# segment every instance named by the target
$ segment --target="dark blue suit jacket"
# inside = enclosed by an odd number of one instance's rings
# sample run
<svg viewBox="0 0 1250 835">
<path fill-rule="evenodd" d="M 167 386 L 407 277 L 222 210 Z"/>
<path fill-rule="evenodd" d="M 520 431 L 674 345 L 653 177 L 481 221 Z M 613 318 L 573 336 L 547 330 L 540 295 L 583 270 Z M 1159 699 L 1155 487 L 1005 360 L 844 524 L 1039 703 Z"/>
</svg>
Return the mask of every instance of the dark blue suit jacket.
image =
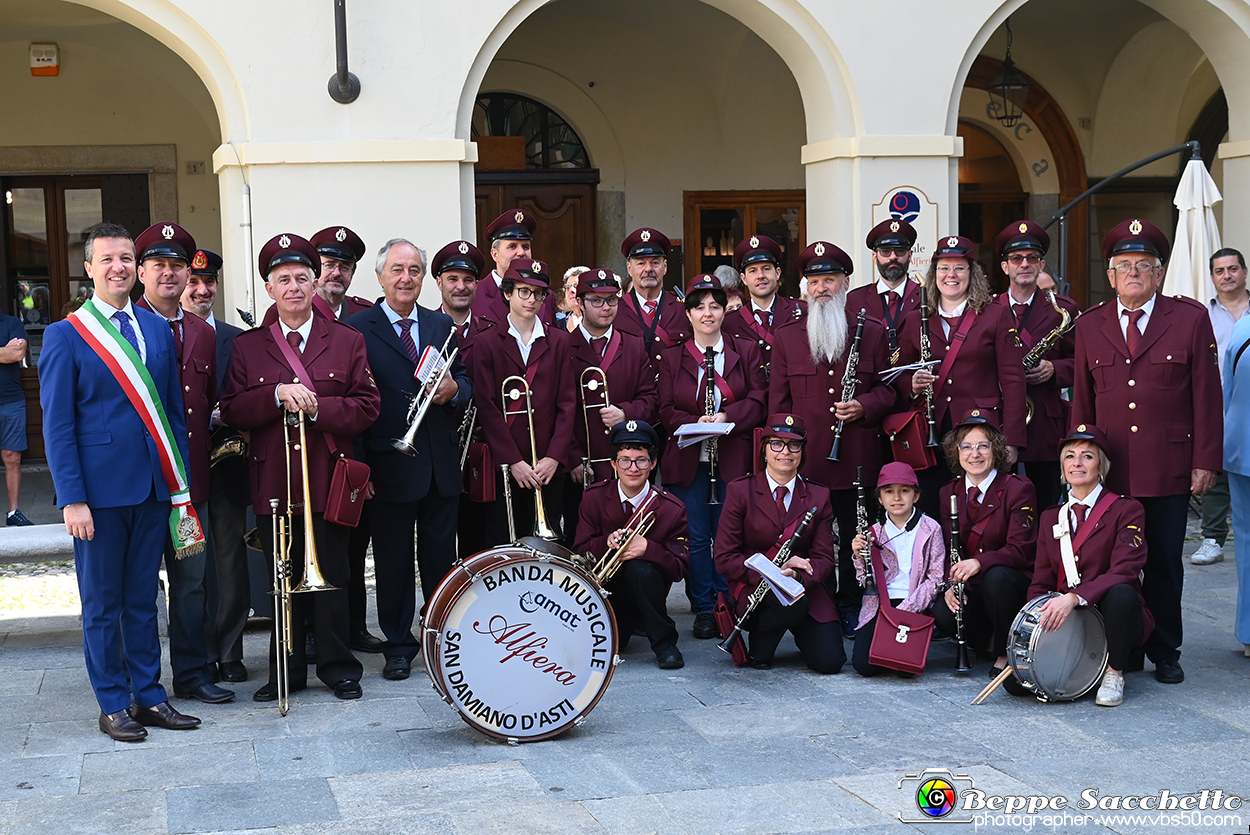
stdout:
<svg viewBox="0 0 1250 835">
<path fill-rule="evenodd" d="M 115 377 L 68 321 L 59 321 L 46 328 L 39 364 L 40 396 L 44 416 L 43 429 L 46 452 L 59 507 L 85 501 L 91 508 L 134 506 L 146 501 L 155 486 L 156 498 L 167 501 L 170 495 L 162 472 L 156 445 Z M 163 318 L 144 309 L 132 306 L 146 344 L 146 363 L 185 465 L 189 459 L 187 433 L 172 331 Z"/>
<path fill-rule="evenodd" d="M 416 391 L 415 365 L 402 344 L 382 305 L 378 304 L 347 319 L 345 323 L 359 331 L 365 338 L 369 365 L 382 398 L 380 415 L 374 424 L 360 436 L 378 500 L 384 502 L 411 502 L 420 500 L 433 490 L 437 495 L 448 497 L 458 495 L 462 489 L 458 436 L 459 416 L 473 397 L 472 383 L 458 354 L 450 373 L 460 387 L 456 396 L 444 405 L 431 405 L 413 441 L 418 454 L 410 457 L 394 449 L 390 442 L 403 436 L 408 428 L 409 394 Z M 451 334 L 452 320 L 447 315 L 416 306 L 418 353 L 430 345 L 437 352 Z"/>
</svg>

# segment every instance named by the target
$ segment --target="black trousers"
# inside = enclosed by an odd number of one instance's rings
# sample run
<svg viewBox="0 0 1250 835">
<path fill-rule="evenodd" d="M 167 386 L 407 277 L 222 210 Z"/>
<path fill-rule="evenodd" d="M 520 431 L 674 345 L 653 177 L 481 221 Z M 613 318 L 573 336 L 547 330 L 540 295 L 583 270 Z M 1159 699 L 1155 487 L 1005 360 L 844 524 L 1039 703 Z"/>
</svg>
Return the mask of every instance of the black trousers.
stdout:
<svg viewBox="0 0 1250 835">
<path fill-rule="evenodd" d="M 432 494 L 416 502 L 394 503 L 373 499 L 370 521 L 374 553 L 378 622 L 386 641 L 382 650 L 387 658 L 402 656 L 410 660 L 420 652 L 420 641 L 411 633 L 416 614 L 416 575 L 419 568 L 423 600 L 421 614 L 439 584 L 451 568 L 455 559 L 455 540 L 459 495 L 444 497 Z"/>
<path fill-rule="evenodd" d="M 297 593 L 292 595 L 292 637 L 289 664 L 289 685 L 293 691 L 306 685 L 308 664 L 305 654 L 305 619 L 311 622 L 317 644 L 316 673 L 318 678 L 329 686 L 344 680 L 360 681 L 363 667 L 350 650 L 348 626 L 348 578 L 347 550 L 351 529 L 324 521 L 323 514 L 317 513 L 312 516 L 320 573 L 335 590 Z M 291 586 L 295 588 L 303 574 L 305 548 L 302 516 L 294 516 L 294 530 L 291 537 Z M 257 516 L 259 531 L 272 572 L 273 547 L 272 515 Z M 277 683 L 277 634 L 271 630 L 269 673 L 269 684 Z"/>
<path fill-rule="evenodd" d="M 1184 574 L 1182 554 L 1187 518 L 1189 494 L 1172 496 L 1138 498 L 1146 512 L 1145 539 L 1148 552 L 1142 583 L 1142 596 L 1155 618 L 1155 627 L 1145 647 L 1146 654 L 1154 663 L 1178 661 L 1183 637 L 1181 603 Z"/>
<path fill-rule="evenodd" d="M 364 502 L 360 522 L 355 528 L 351 527 L 347 552 L 350 575 L 347 587 L 349 611 L 348 618 L 351 635 L 366 629 L 367 595 L 365 581 L 365 563 L 371 535 L 370 528 L 370 508 L 372 501 Z"/>
<path fill-rule="evenodd" d="M 1063 490 L 1059 461 L 1023 461 L 1017 468 L 1023 467 L 1023 474 L 1035 487 L 1037 498 L 1037 510 L 1040 518 L 1040 511 L 1060 503 Z"/>
<path fill-rule="evenodd" d="M 994 566 L 984 572 L 977 584 L 964 584 L 967 603 L 964 608 L 965 637 L 971 649 L 983 649 L 987 644 L 993 660 L 1004 656 L 1012 622 L 1024 604 L 1030 580 L 1029 576 L 1019 570 L 1005 566 Z M 945 595 L 941 594 L 935 600 L 931 612 L 939 629 L 953 638 L 956 634 L 956 617 L 946 604 Z"/>
<path fill-rule="evenodd" d="M 835 599 L 843 616 L 853 615 L 861 605 L 863 590 L 856 577 L 851 544 L 856 532 L 856 518 L 857 492 L 853 487 L 848 489 L 831 491 L 831 499 L 837 527 L 837 565 L 836 580 Z M 872 513 L 871 506 L 868 513 Z M 826 584 L 832 586 L 833 582 Z"/>
<path fill-rule="evenodd" d="M 212 470 L 208 511 L 213 541 L 213 565 L 206 573 L 209 615 L 216 614 L 212 630 L 206 630 L 210 638 L 208 652 L 210 661 L 232 662 L 243 660 L 242 637 L 250 610 L 251 594 L 247 552 L 244 537 L 248 508 L 235 505 L 228 497 L 227 480 L 218 467 Z"/>
<path fill-rule="evenodd" d="M 497 502 L 478 506 L 489 509 L 483 520 L 484 528 L 484 547 L 488 548 L 510 543 L 507 521 L 507 503 L 503 486 L 503 476 L 501 472 L 496 475 L 497 487 Z M 520 488 L 510 476 L 513 511 L 517 538 L 533 535 L 535 528 L 535 490 L 528 488 Z M 564 489 L 567 478 L 564 474 L 556 474 L 542 490 L 544 507 L 549 525 L 559 528 Z"/>
<path fill-rule="evenodd" d="M 777 646 L 787 630 L 793 634 L 802 658 L 809 669 L 822 674 L 838 673 L 847 660 L 840 625 L 837 621 L 826 623 L 817 622 L 810 615 L 806 596 L 788 607 L 782 605 L 773 593 L 768 593 L 756 611 L 753 624 L 749 632 L 749 655 L 752 661 L 772 662 Z"/>
<path fill-rule="evenodd" d="M 611 594 L 610 600 L 617 623 L 619 650 L 624 651 L 637 627 L 641 625 L 645 630 L 651 646 L 656 653 L 677 646 L 678 629 L 667 612 L 666 599 L 671 587 L 658 566 L 644 559 L 634 559 L 623 562 L 617 574 L 606 586 Z"/>
<path fill-rule="evenodd" d="M 937 465 L 917 472 L 920 489 L 920 496 L 916 504 L 925 515 L 939 522 L 949 517 L 949 506 L 941 507 L 939 492 L 941 487 L 958 475 L 949 469 L 944 455 L 940 447 L 934 449 L 937 459 Z"/>
<path fill-rule="evenodd" d="M 493 516 L 493 503 L 485 503 L 470 501 L 467 492 L 461 494 L 458 507 L 457 518 L 456 553 L 462 560 L 487 549 L 486 540 L 486 520 Z"/>
<path fill-rule="evenodd" d="M 1143 607 L 1136 590 L 1127 584 L 1119 584 L 1109 589 L 1096 607 L 1103 617 L 1109 653 L 1108 664 L 1113 669 L 1123 672 L 1130 662 L 1131 657 L 1140 645 L 1143 625 Z"/>
<path fill-rule="evenodd" d="M 871 645 L 879 612 L 861 627 L 857 628 L 852 654 L 852 661 L 854 668 L 859 675 L 866 677 L 872 677 L 883 673 L 894 672 L 889 668 L 873 664 L 870 660 Z M 903 602 L 903 598 L 890 600 L 892 604 L 896 607 Z"/>
<path fill-rule="evenodd" d="M 576 528 L 579 520 L 580 506 L 584 490 L 581 481 L 573 478 L 569 475 L 557 475 L 556 478 L 561 478 L 565 480 L 560 515 L 562 520 L 559 524 L 562 536 L 559 543 L 565 547 L 572 550 L 576 535 Z"/>
</svg>

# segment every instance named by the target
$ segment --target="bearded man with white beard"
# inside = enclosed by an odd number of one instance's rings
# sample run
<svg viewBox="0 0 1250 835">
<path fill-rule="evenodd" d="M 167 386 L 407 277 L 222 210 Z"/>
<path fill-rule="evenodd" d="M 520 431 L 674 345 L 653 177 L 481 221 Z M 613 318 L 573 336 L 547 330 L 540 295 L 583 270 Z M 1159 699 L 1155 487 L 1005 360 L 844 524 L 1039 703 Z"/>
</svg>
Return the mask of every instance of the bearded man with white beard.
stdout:
<svg viewBox="0 0 1250 835">
<path fill-rule="evenodd" d="M 839 537 L 837 601 L 845 633 L 852 630 L 862 593 L 856 578 L 849 545 L 855 534 L 856 504 L 855 482 L 857 467 L 863 467 L 865 484 L 874 485 L 882 463 L 881 421 L 896 408 L 896 390 L 883 383 L 878 373 L 889 367 L 889 344 L 885 327 L 870 316 L 866 317 L 859 350 L 853 397 L 842 403 L 846 365 L 852 349 L 859 310 L 847 310 L 847 283 L 854 266 L 846 252 L 831 243 L 820 241 L 808 246 L 799 257 L 800 270 L 806 279 L 810 300 L 805 317 L 781 323 L 775 331 L 768 413 L 791 413 L 801 416 L 807 424 L 807 445 L 800 471 L 802 477 L 830 488 Z M 843 424 L 838 461 L 828 460 L 840 420 Z"/>
</svg>

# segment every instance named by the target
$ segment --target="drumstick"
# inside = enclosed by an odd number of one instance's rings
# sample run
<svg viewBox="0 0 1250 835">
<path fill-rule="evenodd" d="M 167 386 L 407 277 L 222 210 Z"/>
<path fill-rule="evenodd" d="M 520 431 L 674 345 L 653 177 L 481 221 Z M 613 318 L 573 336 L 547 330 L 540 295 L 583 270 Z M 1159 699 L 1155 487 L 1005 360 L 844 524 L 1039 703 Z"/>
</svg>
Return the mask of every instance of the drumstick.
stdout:
<svg viewBox="0 0 1250 835">
<path fill-rule="evenodd" d="M 1008 677 L 1014 673 L 1013 668 L 1008 664 L 980 693 L 977 697 L 972 700 L 971 705 L 979 705 L 995 690 L 1003 684 Z"/>
</svg>

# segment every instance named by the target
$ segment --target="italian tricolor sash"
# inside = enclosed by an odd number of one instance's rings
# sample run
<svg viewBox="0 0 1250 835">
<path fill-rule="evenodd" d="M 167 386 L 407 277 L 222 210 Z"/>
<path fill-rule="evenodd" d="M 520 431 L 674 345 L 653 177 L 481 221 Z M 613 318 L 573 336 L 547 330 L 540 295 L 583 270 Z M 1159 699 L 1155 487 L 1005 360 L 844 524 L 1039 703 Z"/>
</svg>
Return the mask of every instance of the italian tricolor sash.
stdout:
<svg viewBox="0 0 1250 835">
<path fill-rule="evenodd" d="M 94 298 L 89 298 L 82 306 L 67 317 L 77 332 L 106 365 L 125 393 L 156 444 L 165 481 L 171 496 L 172 509 L 170 521 L 170 530 L 177 557 L 181 558 L 204 551 L 205 543 L 200 523 L 191 503 L 185 466 L 161 401 L 150 374 L 133 347 L 108 321 L 95 304 Z"/>
</svg>

